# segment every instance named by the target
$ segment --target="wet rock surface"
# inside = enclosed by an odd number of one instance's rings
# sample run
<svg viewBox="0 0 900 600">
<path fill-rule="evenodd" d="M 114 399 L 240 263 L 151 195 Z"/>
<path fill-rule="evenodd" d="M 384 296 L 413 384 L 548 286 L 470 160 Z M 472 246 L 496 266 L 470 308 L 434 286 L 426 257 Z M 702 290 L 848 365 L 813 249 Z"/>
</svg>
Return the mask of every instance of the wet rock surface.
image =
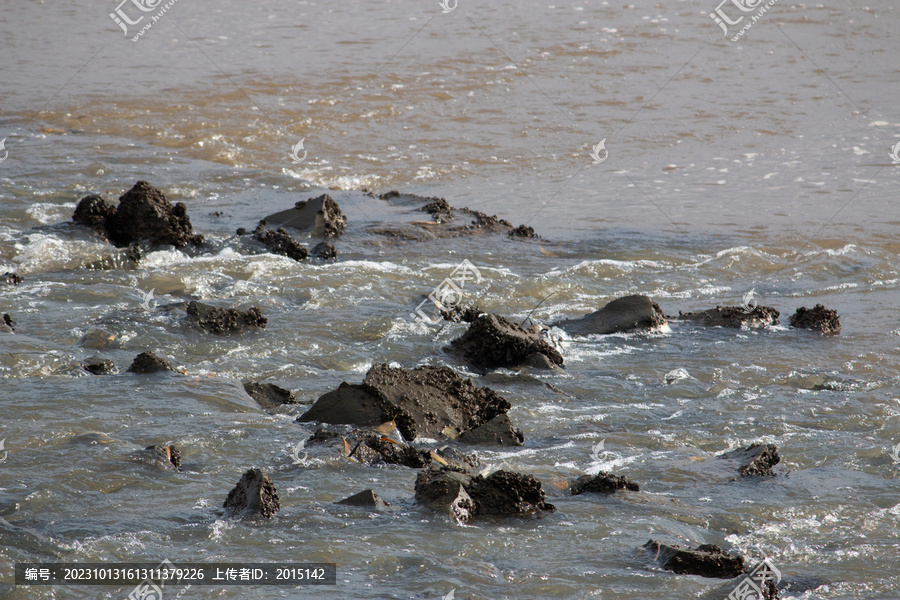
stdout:
<svg viewBox="0 0 900 600">
<path fill-rule="evenodd" d="M 165 359 L 158 356 L 151 351 L 147 351 L 140 354 L 135 358 L 127 372 L 142 374 L 149 374 L 164 371 L 176 371 L 171 363 Z"/>
<path fill-rule="evenodd" d="M 124 347 L 115 335 L 107 331 L 99 329 L 94 329 L 89 331 L 79 340 L 78 345 L 82 347 L 100 351 L 115 349 L 120 349 Z"/>
<path fill-rule="evenodd" d="M 326 260 L 337 259 L 337 251 L 335 247 L 332 243 L 325 241 L 317 244 L 312 251 L 312 255 L 319 259 Z"/>
<path fill-rule="evenodd" d="M 280 509 L 280 500 L 274 484 L 269 476 L 259 468 L 252 468 L 245 472 L 237 484 L 229 493 L 223 506 L 226 510 L 226 515 L 232 517 L 243 517 L 262 516 L 271 519 Z"/>
<path fill-rule="evenodd" d="M 271 383 L 264 383 L 248 381 L 243 381 L 243 387 L 247 394 L 251 396 L 263 409 L 270 410 L 286 404 L 298 404 L 295 394 L 291 391 L 283 388 Z"/>
<path fill-rule="evenodd" d="M 0 318 L 0 327 L 6 328 L 10 332 L 14 332 L 15 330 L 14 326 L 15 324 L 12 318 L 8 313 L 4 313 Z"/>
<path fill-rule="evenodd" d="M 612 494 L 617 490 L 640 491 L 639 485 L 622 476 L 618 476 L 611 474 L 600 472 L 595 476 L 585 475 L 580 477 L 570 485 L 570 490 L 572 495 L 579 495 L 588 492 L 608 494 Z"/>
<path fill-rule="evenodd" d="M 114 364 L 111 360 L 98 357 L 91 357 L 84 362 L 82 366 L 85 370 L 95 375 L 104 375 L 116 373 L 117 370 Z"/>
<path fill-rule="evenodd" d="M 600 309 L 581 318 L 560 321 L 556 326 L 573 335 L 607 334 L 623 332 L 652 330 L 666 325 L 667 321 L 665 316 L 659 306 L 646 296 L 640 295 L 632 295 L 613 300 Z"/>
<path fill-rule="evenodd" d="M 368 508 L 376 510 L 386 510 L 392 506 L 390 503 L 384 500 L 372 490 L 369 489 L 339 501 L 335 504 L 338 504 Z"/>
<path fill-rule="evenodd" d="M 417 477 L 415 487 L 417 502 L 434 510 L 449 511 L 463 522 L 486 516 L 521 517 L 556 511 L 555 507 L 547 502 L 541 483 L 532 476 L 504 470 L 496 471 L 486 477 L 480 475 L 474 476 L 466 471 L 447 467 L 422 470 Z"/>
<path fill-rule="evenodd" d="M 739 576 L 745 571 L 744 558 L 724 552 L 720 547 L 714 545 L 701 545 L 694 549 L 688 549 L 662 544 L 651 539 L 642 547 L 665 569 L 680 574 L 697 575 L 710 578 L 731 579 Z"/>
<path fill-rule="evenodd" d="M 738 470 L 740 477 L 755 476 L 774 476 L 773 467 L 781 461 L 775 444 L 763 444 L 755 443 L 743 449 L 739 449 L 720 455 L 720 459 L 736 461 L 739 466 Z"/>
<path fill-rule="evenodd" d="M 0 277 L 0 284 L 4 284 L 16 286 L 20 284 L 25 280 L 16 273 L 12 272 L 4 272 Z"/>
<path fill-rule="evenodd" d="M 700 312 L 679 312 L 679 319 L 697 321 L 701 322 L 707 326 L 715 326 L 735 328 L 740 328 L 744 326 L 753 327 L 761 327 L 769 325 L 778 325 L 780 312 L 773 307 L 759 305 L 752 308 L 741 306 L 724 307 L 720 306 Z"/>
<path fill-rule="evenodd" d="M 451 368 L 425 366 L 410 370 L 378 364 L 370 369 L 362 384 L 342 383 L 339 388 L 320 397 L 307 412 L 297 419 L 302 422 L 318 421 L 323 423 L 356 425 L 362 427 L 371 427 L 393 421 L 405 440 L 412 441 L 419 435 L 436 439 L 443 436 L 455 438 L 488 422 L 499 415 L 505 414 L 511 406 L 507 400 L 489 388 L 479 388 L 469 379 L 464 378 Z M 519 438 L 520 432 L 507 432 L 508 437 Z"/>
<path fill-rule="evenodd" d="M 189 244 L 199 245 L 203 242 L 202 236 L 193 233 L 184 203 L 171 204 L 162 192 L 145 181 L 141 180 L 119 198 L 119 205 L 114 208 L 98 195 L 88 195 L 80 201 L 73 215 L 73 222 L 92 228 L 118 247 L 125 247 L 135 242 L 145 241 L 152 245 L 171 245 L 181 249 Z"/>
<path fill-rule="evenodd" d="M 824 334 L 838 334 L 841 330 L 841 325 L 838 313 L 834 310 L 828 309 L 822 304 L 817 304 L 812 310 L 805 307 L 800 307 L 790 318 L 790 327 L 809 329 L 818 331 Z"/>
<path fill-rule="evenodd" d="M 218 335 L 225 335 L 242 332 L 251 328 L 266 328 L 267 320 L 255 306 L 245 311 L 240 311 L 235 309 L 214 307 L 192 300 L 187 307 L 187 314 L 191 322 L 197 326 L 211 333 Z"/>
<path fill-rule="evenodd" d="M 297 230 L 312 237 L 335 237 L 341 235 L 344 231 L 347 221 L 338 204 L 327 193 L 315 198 L 297 202 L 293 208 L 264 217 L 264 221 L 267 223 Z"/>
<path fill-rule="evenodd" d="M 180 469 L 182 462 L 181 453 L 175 446 L 169 445 L 149 445 L 139 454 L 144 458 L 166 469 L 172 469 L 176 470 Z"/>
<path fill-rule="evenodd" d="M 261 221 L 253 233 L 254 238 L 265 246 L 271 253 L 285 256 L 297 261 L 302 261 L 306 259 L 309 254 L 307 249 L 291 237 L 285 228 L 279 228 L 275 231 L 266 228 L 266 221 Z"/>
<path fill-rule="evenodd" d="M 504 367 L 518 367 L 529 363 L 534 364 L 535 355 L 541 355 L 547 360 L 535 363 L 542 366 L 563 366 L 562 355 L 534 330 L 525 328 L 501 316 L 490 314 L 481 314 L 473 320 L 468 330 L 460 337 L 452 341 L 450 345 L 451 352 L 479 369 L 486 370 Z"/>
</svg>

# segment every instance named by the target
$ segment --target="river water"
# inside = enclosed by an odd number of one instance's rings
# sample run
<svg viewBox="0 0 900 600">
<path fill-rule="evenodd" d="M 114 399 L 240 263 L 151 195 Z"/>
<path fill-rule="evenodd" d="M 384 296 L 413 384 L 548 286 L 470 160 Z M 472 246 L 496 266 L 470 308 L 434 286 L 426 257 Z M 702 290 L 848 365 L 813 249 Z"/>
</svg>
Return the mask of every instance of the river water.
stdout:
<svg viewBox="0 0 900 600">
<path fill-rule="evenodd" d="M 900 467 L 891 455 L 900 442 L 900 306 L 898 173 L 889 152 L 900 139 L 896 47 L 900 18 L 890 0 L 817 5 L 776 1 L 736 42 L 731 40 L 755 13 L 720 4 L 731 20 L 747 15 L 725 35 L 711 17 L 716 2 L 447 2 L 326 2 L 178 0 L 134 42 L 110 17 L 114 1 L 6 2 L 0 22 L 0 138 L 0 272 L 17 271 L 25 282 L 0 288 L 0 313 L 12 314 L 16 335 L 0 332 L 0 518 L 0 595 L 4 598 L 125 598 L 127 587 L 12 586 L 16 561 L 336 562 L 337 587 L 191 587 L 181 598 L 464 598 L 667 599 L 724 597 L 736 583 L 665 573 L 636 550 L 650 538 L 680 544 L 716 543 L 756 561 L 768 556 L 781 572 L 788 599 L 900 598 Z M 412 469 L 364 467 L 322 448 L 295 462 L 291 451 L 315 429 L 293 421 L 300 409 L 268 415 L 242 392 L 241 379 L 276 382 L 309 403 L 344 381 L 359 383 L 373 363 L 452 365 L 511 400 L 511 418 L 526 436 L 522 449 L 477 448 L 482 464 L 535 474 L 559 511 L 543 518 L 460 525 L 414 506 Z M 480 377 L 440 351 L 465 325 L 443 331 L 410 322 L 411 309 L 465 258 L 491 283 L 481 308 L 521 320 L 543 300 L 532 318 L 545 323 L 590 312 L 622 294 L 648 294 L 670 315 L 753 299 L 781 310 L 781 325 L 757 330 L 708 329 L 676 321 L 663 333 L 563 339 L 564 374 L 503 371 Z M 194 227 L 211 242 L 204 254 L 159 249 L 131 268 L 113 248 L 65 222 L 87 192 L 115 199 L 142 178 L 187 205 Z M 417 242 L 389 241 L 368 231 L 385 206 L 360 189 L 433 195 L 536 228 L 543 240 L 513 240 L 503 236 Z M 295 262 L 241 242 L 233 231 L 328 189 L 349 219 L 336 262 Z M 226 520 L 219 510 L 229 489 L 251 465 L 266 469 L 278 487 L 283 511 L 266 524 Z M 222 338 L 196 331 L 171 304 L 191 299 L 264 311 L 270 326 L 261 332 Z M 758 440 L 778 445 L 782 458 L 775 479 L 729 482 L 714 456 Z M 606 497 L 566 496 L 564 481 L 601 470 L 627 475 L 643 490 Z M 839 311 L 844 331 L 831 338 L 785 326 L 795 308 L 819 303 Z M 136 448 L 167 441 L 183 450 L 184 469 L 167 473 L 133 458 Z M 123 373 L 135 355 L 152 349 L 181 367 L 184 374 L 139 376 Z M 374 514 L 332 503 L 370 487 L 397 508 Z M 95 378 L 78 366 L 93 353 L 115 361 L 120 374 Z M 124 347 L 98 351 L 78 344 L 86 332 L 112 331 Z M 134 21 L 141 13 L 131 2 L 119 6 Z"/>
</svg>

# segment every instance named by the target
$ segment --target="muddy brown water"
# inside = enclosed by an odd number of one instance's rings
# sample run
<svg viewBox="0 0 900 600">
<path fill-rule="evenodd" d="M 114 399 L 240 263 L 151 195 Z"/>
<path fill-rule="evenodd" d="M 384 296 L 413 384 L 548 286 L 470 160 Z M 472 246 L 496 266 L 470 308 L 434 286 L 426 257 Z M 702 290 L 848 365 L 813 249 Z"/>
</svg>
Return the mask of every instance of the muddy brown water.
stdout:
<svg viewBox="0 0 900 600">
<path fill-rule="evenodd" d="M 0 313 L 11 313 L 17 334 L 0 336 L 0 596 L 7 598 L 126 598 L 123 587 L 13 587 L 14 562 L 304 561 L 337 563 L 337 587 L 191 587 L 181 598 L 456 598 L 670 599 L 724 597 L 734 584 L 664 572 L 636 552 L 650 537 L 664 543 L 717 544 L 755 560 L 771 556 L 792 599 L 888 599 L 900 597 L 898 469 L 894 448 L 900 443 L 900 289 L 896 166 L 889 153 L 900 137 L 896 62 L 897 8 L 887 0 L 826 6 L 778 1 L 735 43 L 709 17 L 717 2 L 558 3 L 461 1 L 446 14 L 438 2 L 177 2 L 135 43 L 109 17 L 116 3 L 9 2 L 0 21 L 0 158 L 0 272 L 17 271 L 25 282 L 0 288 Z M 294 422 L 297 410 L 268 415 L 243 393 L 241 379 L 273 381 L 308 403 L 345 381 L 357 384 L 378 361 L 403 366 L 451 364 L 511 400 L 510 417 L 526 436 L 523 448 L 477 448 L 485 466 L 529 472 L 542 481 L 557 512 L 539 519 L 486 522 L 463 528 L 413 505 L 413 469 L 363 467 L 324 450 L 293 451 L 315 428 Z M 532 311 L 540 323 L 580 316 L 623 294 L 647 294 L 670 315 L 752 300 L 781 310 L 781 325 L 759 330 L 710 329 L 678 322 L 662 333 L 562 339 L 565 373 L 499 371 L 482 377 L 447 358 L 440 348 L 463 331 L 412 323 L 414 307 L 466 258 L 482 272 L 482 307 L 521 321 Z M 133 269 L 114 249 L 63 223 L 88 192 L 115 199 L 141 178 L 186 204 L 194 227 L 209 238 L 212 250 L 200 255 L 161 249 Z M 403 210 L 360 194 L 359 190 L 416 192 L 534 227 L 543 240 L 513 240 L 500 236 L 410 243 L 373 235 L 370 227 Z M 336 262 L 292 262 L 235 237 L 234 230 L 328 190 L 349 219 Z M 278 488 L 283 509 L 273 521 L 256 525 L 224 519 L 218 511 L 231 487 L 252 465 L 266 469 Z M 264 331 L 223 339 L 192 329 L 175 305 L 191 299 L 243 308 L 258 306 L 270 322 Z M 776 444 L 783 458 L 773 479 L 730 482 L 714 456 L 756 441 Z M 604 469 L 640 483 L 641 493 L 568 497 L 562 482 Z M 785 327 L 794 309 L 820 303 L 839 311 L 844 330 L 828 338 Z M 137 448 L 168 442 L 182 449 L 183 471 L 161 471 L 133 457 Z M 134 356 L 149 348 L 183 368 L 184 374 L 140 376 L 124 373 Z M 374 513 L 334 503 L 369 487 L 399 509 Z M 121 373 L 97 378 L 79 370 L 78 363 L 95 354 L 114 361 Z M 96 328 L 116 333 L 123 348 L 92 349 L 77 342 Z"/>
</svg>

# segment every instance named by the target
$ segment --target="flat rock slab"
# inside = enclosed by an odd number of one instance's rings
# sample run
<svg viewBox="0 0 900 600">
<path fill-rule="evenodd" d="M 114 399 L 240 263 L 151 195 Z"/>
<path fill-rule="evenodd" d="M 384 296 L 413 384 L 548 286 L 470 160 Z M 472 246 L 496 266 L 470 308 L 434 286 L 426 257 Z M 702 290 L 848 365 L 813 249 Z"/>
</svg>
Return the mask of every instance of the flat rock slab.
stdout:
<svg viewBox="0 0 900 600">
<path fill-rule="evenodd" d="M 255 306 L 245 311 L 240 311 L 235 309 L 215 307 L 191 300 L 187 307 L 187 314 L 190 321 L 199 327 L 211 333 L 218 335 L 224 335 L 242 332 L 250 328 L 266 328 L 267 320 Z"/>
<path fill-rule="evenodd" d="M 680 574 L 697 575 L 710 578 L 730 579 L 740 576 L 745 570 L 744 558 L 724 552 L 719 546 L 711 545 L 701 545 L 694 549 L 689 549 L 661 544 L 651 539 L 642 547 L 665 569 Z"/>
<path fill-rule="evenodd" d="M 258 468 L 252 468 L 245 472 L 237 484 L 229 493 L 223 505 L 228 516 L 255 516 L 259 515 L 268 518 L 274 516 L 280 509 L 280 500 L 276 489 L 271 479 L 265 472 Z"/>
<path fill-rule="evenodd" d="M 243 381 L 243 387 L 247 394 L 253 398 L 263 409 L 270 410 L 286 404 L 297 404 L 295 393 L 271 383 L 264 383 L 248 381 Z"/>
<path fill-rule="evenodd" d="M 202 236 L 194 234 L 184 203 L 171 204 L 162 192 L 145 181 L 140 180 L 131 189 L 120 197 L 118 206 L 114 208 L 97 195 L 87 196 L 80 201 L 73 215 L 73 222 L 92 228 L 118 247 L 124 247 L 136 242 L 144 241 L 154 245 L 171 245 L 181 249 L 189 244 L 199 245 L 203 242 Z"/>
<path fill-rule="evenodd" d="M 548 503 L 540 482 L 530 475 L 501 470 L 484 477 L 453 468 L 443 467 L 439 469 L 430 468 L 419 472 L 415 485 L 417 502 L 432 509 L 451 512 L 457 515 L 463 512 L 467 513 L 463 521 L 488 516 L 521 517 L 556 511 L 555 507 Z"/>
<path fill-rule="evenodd" d="M 841 325 L 838 313 L 834 310 L 828 309 L 821 304 L 817 304 L 813 309 L 808 309 L 804 307 L 800 307 L 790 318 L 790 324 L 792 327 L 809 329 L 818 331 L 824 334 L 838 334 L 841 330 Z"/>
<path fill-rule="evenodd" d="M 774 476 L 773 467 L 781 461 L 775 444 L 763 444 L 755 443 L 744 449 L 739 449 L 723 454 L 718 458 L 736 461 L 739 466 L 738 471 L 741 477 L 754 476 Z"/>
<path fill-rule="evenodd" d="M 527 329 L 501 316 L 490 314 L 481 314 L 473 320 L 468 330 L 461 336 L 450 343 L 451 352 L 479 369 L 486 370 L 506 367 L 513 368 L 528 365 L 534 366 L 559 367 L 563 366 L 563 356 L 535 331 Z"/>
<path fill-rule="evenodd" d="M 587 492 L 611 494 L 618 490 L 640 491 L 639 485 L 622 476 L 618 476 L 601 472 L 595 476 L 585 475 L 580 477 L 570 485 L 570 490 L 573 495 L 577 495 Z"/>
<path fill-rule="evenodd" d="M 392 506 L 390 503 L 384 500 L 372 490 L 368 489 L 337 502 L 338 504 L 369 508 L 376 510 L 386 510 Z"/>
<path fill-rule="evenodd" d="M 778 325 L 780 312 L 773 307 L 759 305 L 752 308 L 741 306 L 734 306 L 726 307 L 718 306 L 714 309 L 698 312 L 679 313 L 679 319 L 686 320 L 700 321 L 707 326 L 715 326 L 735 328 L 740 328 L 744 326 L 753 327 L 761 327 L 771 325 Z"/>
<path fill-rule="evenodd" d="M 266 223 L 297 230 L 312 237 L 334 237 L 342 234 L 346 226 L 346 219 L 337 203 L 327 193 L 318 197 L 298 202 L 293 208 L 264 217 Z"/>
<path fill-rule="evenodd" d="M 579 319 L 561 321 L 555 325 L 572 335 L 583 335 L 598 334 L 603 335 L 622 332 L 654 330 L 666 325 L 667 321 L 660 307 L 647 296 L 639 295 L 632 295 L 613 300 L 600 309 Z"/>
<path fill-rule="evenodd" d="M 354 425 L 360 427 L 372 427 L 393 421 L 405 440 L 411 441 L 420 435 L 437 439 L 441 435 L 456 438 L 506 413 L 511 406 L 507 400 L 489 388 L 480 388 L 448 367 L 425 366 L 409 370 L 378 363 L 370 369 L 362 384 L 342 383 L 339 388 L 320 397 L 308 411 L 299 417 L 300 422 L 318 421 L 324 423 Z M 503 439 L 521 439 L 521 433 L 511 429 L 504 433 Z"/>
<path fill-rule="evenodd" d="M 164 371 L 176 371 L 171 363 L 165 359 L 158 356 L 152 352 L 148 351 L 140 354 L 135 358 L 128 370 L 128 372 L 143 374 L 149 374 Z"/>
</svg>

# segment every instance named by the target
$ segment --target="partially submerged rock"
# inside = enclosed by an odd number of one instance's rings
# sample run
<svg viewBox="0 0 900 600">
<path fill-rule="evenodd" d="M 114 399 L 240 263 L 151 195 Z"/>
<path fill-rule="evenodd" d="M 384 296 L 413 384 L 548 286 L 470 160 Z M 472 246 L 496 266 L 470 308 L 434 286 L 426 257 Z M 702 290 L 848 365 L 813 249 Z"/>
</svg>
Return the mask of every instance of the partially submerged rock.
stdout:
<svg viewBox="0 0 900 600">
<path fill-rule="evenodd" d="M 725 552 L 719 547 L 715 545 L 701 545 L 694 549 L 689 549 L 661 544 L 651 539 L 643 547 L 665 569 L 680 574 L 687 574 L 713 578 L 729 579 L 737 577 L 743 573 L 745 568 L 743 557 L 733 555 Z"/>
<path fill-rule="evenodd" d="M 639 485 L 622 476 L 618 476 L 611 474 L 600 472 L 595 476 L 585 475 L 580 477 L 570 485 L 570 490 L 573 496 L 588 492 L 611 494 L 618 490 L 640 491 Z"/>
<path fill-rule="evenodd" d="M 187 308 L 187 314 L 192 323 L 209 332 L 218 335 L 224 335 L 241 332 L 249 328 L 266 328 L 267 320 L 255 306 L 245 311 L 215 307 L 191 300 Z"/>
<path fill-rule="evenodd" d="M 184 203 L 171 204 L 162 192 L 145 181 L 140 180 L 131 189 L 120 197 L 118 206 L 114 208 L 97 195 L 88 195 L 80 201 L 73 216 L 73 222 L 92 228 L 118 247 L 124 247 L 136 242 L 145 241 L 153 245 L 172 245 L 179 249 L 191 244 L 197 245 L 203 242 L 202 236 L 193 233 Z"/>
<path fill-rule="evenodd" d="M 245 472 L 237 484 L 229 493 L 223 505 L 228 516 L 255 516 L 259 515 L 268 518 L 273 517 L 280 509 L 280 500 L 276 489 L 271 479 L 265 472 L 258 468 L 252 468 Z"/>
<path fill-rule="evenodd" d="M 337 203 L 327 193 L 318 197 L 297 202 L 293 208 L 264 217 L 265 222 L 284 227 L 296 229 L 313 237 L 333 237 L 341 235 L 345 228 L 347 220 Z"/>
<path fill-rule="evenodd" d="M 514 472 L 499 470 L 486 477 L 480 475 L 476 476 L 458 469 L 443 467 L 439 469 L 429 469 L 419 472 L 415 485 L 417 502 L 434 510 L 449 511 L 461 522 L 485 516 L 521 517 L 556 511 L 555 507 L 548 503 L 540 482 L 532 476 Z"/>
<path fill-rule="evenodd" d="M 666 318 L 658 304 L 654 303 L 649 297 L 641 295 L 631 295 L 616 299 L 608 303 L 602 308 L 581 318 L 561 321 L 555 325 L 572 335 L 609 334 L 613 333 L 637 331 L 645 331 L 657 329 L 667 324 Z"/>
<path fill-rule="evenodd" d="M 297 404 L 295 393 L 271 383 L 264 383 L 248 381 L 243 381 L 243 387 L 247 394 L 251 396 L 263 409 L 270 410 L 286 404 Z"/>
<path fill-rule="evenodd" d="M 82 366 L 87 371 L 95 375 L 104 375 L 116 373 L 116 368 L 114 364 L 111 360 L 98 357 L 91 357 L 84 362 Z"/>
<path fill-rule="evenodd" d="M 817 304 L 813 309 L 808 309 L 804 307 L 800 307 L 790 318 L 790 326 L 797 328 L 802 328 L 816 330 L 824 334 L 838 334 L 841 330 L 841 325 L 838 313 L 834 310 L 828 309 L 821 304 Z"/>
<path fill-rule="evenodd" d="M 326 260 L 336 259 L 337 255 L 337 251 L 335 247 L 331 242 L 324 241 L 317 244 L 312 251 L 312 255 L 319 259 Z"/>
<path fill-rule="evenodd" d="M 774 476 L 773 467 L 781 461 L 776 445 L 754 443 L 746 448 L 733 450 L 722 455 L 718 458 L 736 461 L 739 465 L 738 471 L 741 477 L 752 476 Z"/>
<path fill-rule="evenodd" d="M 175 371 L 175 369 L 169 361 L 156 355 L 151 350 L 140 354 L 135 358 L 128 370 L 128 372 L 143 374 L 149 374 L 164 371 Z"/>
<path fill-rule="evenodd" d="M 376 510 L 385 510 L 392 506 L 389 502 L 385 501 L 372 490 L 368 489 L 337 502 L 338 504 L 369 508 Z"/>
<path fill-rule="evenodd" d="M 700 312 L 679 313 L 679 319 L 701 321 L 704 325 L 737 328 L 745 326 L 752 327 L 761 327 L 769 325 L 778 325 L 780 312 L 773 307 L 758 305 L 753 307 L 735 306 L 725 307 L 719 306 L 715 308 Z"/>
<path fill-rule="evenodd" d="M 266 228 L 266 221 L 262 220 L 258 225 L 253 234 L 254 239 L 265 245 L 268 250 L 274 254 L 283 255 L 299 262 L 305 260 L 309 254 L 307 249 L 291 237 L 285 228 L 279 228 L 273 231 Z"/>
<path fill-rule="evenodd" d="M 450 347 L 453 352 L 477 368 L 486 370 L 503 367 L 517 367 L 529 364 L 550 367 L 563 365 L 563 356 L 535 331 L 523 327 L 501 316 L 490 314 L 482 314 L 475 318 L 467 331 L 460 337 L 451 342 Z M 543 359 L 535 362 L 536 355 L 542 355 Z"/>
<path fill-rule="evenodd" d="M 378 434 L 364 434 L 343 439 L 347 458 L 371 466 L 394 465 L 415 468 L 424 468 L 433 464 L 463 468 L 478 466 L 477 456 L 461 454 L 447 447 L 435 450 L 417 448 L 411 444 L 406 444 Z"/>
<path fill-rule="evenodd" d="M 370 369 L 362 384 L 342 383 L 339 388 L 320 397 L 298 420 L 304 422 L 316 421 L 326 423 L 371 427 L 393 421 L 405 440 L 412 441 L 419 435 L 437 439 L 442 435 L 455 438 L 478 427 L 507 412 L 511 406 L 507 400 L 489 388 L 480 388 L 448 367 L 425 366 L 409 370 L 378 363 Z M 513 431 L 511 423 L 504 439 L 521 439 L 521 433 Z"/>
<path fill-rule="evenodd" d="M 14 321 L 8 313 L 4 313 L 0 319 L 0 327 L 7 328 L 10 333 L 15 331 L 14 325 Z"/>
<path fill-rule="evenodd" d="M 97 350 L 101 350 L 120 349 L 124 347 L 115 335 L 106 331 L 99 329 L 94 329 L 87 332 L 78 343 L 81 347 Z"/>
<path fill-rule="evenodd" d="M 515 429 L 507 414 L 501 414 L 479 426 L 462 433 L 458 438 L 460 442 L 477 445 L 487 445 L 518 446 L 523 445 L 524 437 L 521 431 Z"/>
<path fill-rule="evenodd" d="M 169 445 L 152 445 L 147 447 L 141 452 L 141 456 L 166 469 L 173 469 L 178 470 L 182 464 L 181 453 L 175 446 Z"/>
<path fill-rule="evenodd" d="M 16 286 L 23 282 L 23 278 L 16 273 L 12 272 L 6 272 L 0 276 L 0 283 L 5 284 Z"/>
</svg>

